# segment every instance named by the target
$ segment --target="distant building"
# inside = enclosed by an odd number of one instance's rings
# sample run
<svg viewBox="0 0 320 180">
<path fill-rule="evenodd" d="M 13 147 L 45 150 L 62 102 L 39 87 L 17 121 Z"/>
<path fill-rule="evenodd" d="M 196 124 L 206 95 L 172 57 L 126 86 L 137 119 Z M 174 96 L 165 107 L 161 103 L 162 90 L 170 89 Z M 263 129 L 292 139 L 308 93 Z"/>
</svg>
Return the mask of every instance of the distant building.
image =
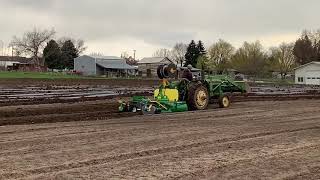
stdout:
<svg viewBox="0 0 320 180">
<path fill-rule="evenodd" d="M 298 84 L 316 85 L 320 85 L 320 62 L 311 62 L 304 65 L 298 67 L 294 69 L 295 73 L 295 83 Z"/>
<path fill-rule="evenodd" d="M 104 75 L 110 77 L 123 77 L 131 75 L 135 75 L 135 70 L 136 72 L 137 67 L 128 65 L 126 62 L 126 60 L 118 57 L 110 56 L 92 56 L 84 55 L 74 59 L 74 70 L 87 76 L 100 76 Z"/>
<path fill-rule="evenodd" d="M 6 56 L 0 56 L 0 70 L 9 70 L 7 69 L 13 66 L 13 64 L 23 63 L 26 63 L 30 60 L 27 58 L 18 57 Z"/>
<path fill-rule="evenodd" d="M 46 67 L 44 66 L 36 65 L 33 60 L 32 58 L 21 57 L 15 56 L 0 56 L 0 70 L 5 71 L 38 71 L 36 72 L 42 71 L 46 71 Z"/>
<path fill-rule="evenodd" d="M 138 67 L 139 75 L 143 77 L 153 78 L 157 77 L 157 70 L 158 66 L 164 64 L 169 64 L 173 62 L 168 58 L 166 57 L 151 57 L 149 58 L 144 58 L 138 62 Z"/>
</svg>

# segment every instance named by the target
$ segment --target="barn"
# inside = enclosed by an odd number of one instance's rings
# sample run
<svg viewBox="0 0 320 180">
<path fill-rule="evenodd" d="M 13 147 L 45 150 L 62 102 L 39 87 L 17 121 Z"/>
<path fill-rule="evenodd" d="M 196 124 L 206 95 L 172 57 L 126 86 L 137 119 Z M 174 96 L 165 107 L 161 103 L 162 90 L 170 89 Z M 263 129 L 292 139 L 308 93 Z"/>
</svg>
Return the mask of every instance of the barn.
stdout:
<svg viewBox="0 0 320 180">
<path fill-rule="evenodd" d="M 126 60 L 118 57 L 112 56 L 92 56 L 84 55 L 74 59 L 74 69 L 75 71 L 87 76 L 104 76 L 102 75 L 109 77 L 126 77 L 130 75 L 135 75 L 135 70 L 136 72 L 137 67 L 131 66 L 126 63 Z"/>
<path fill-rule="evenodd" d="M 311 62 L 306 64 L 305 64 L 294 69 L 295 73 L 295 83 L 297 84 L 316 85 L 320 85 L 320 62 Z"/>
<path fill-rule="evenodd" d="M 153 78 L 157 77 L 157 70 L 158 66 L 164 64 L 169 64 L 173 62 L 168 58 L 166 57 L 150 57 L 148 58 L 144 58 L 138 62 L 138 67 L 139 75 L 143 77 Z"/>
</svg>

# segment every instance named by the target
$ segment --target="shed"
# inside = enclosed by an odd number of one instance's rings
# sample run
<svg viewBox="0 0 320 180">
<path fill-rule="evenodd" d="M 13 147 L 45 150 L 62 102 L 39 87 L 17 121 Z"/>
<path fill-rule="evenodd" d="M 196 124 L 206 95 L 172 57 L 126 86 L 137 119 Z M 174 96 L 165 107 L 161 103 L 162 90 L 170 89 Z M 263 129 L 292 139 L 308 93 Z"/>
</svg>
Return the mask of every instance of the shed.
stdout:
<svg viewBox="0 0 320 180">
<path fill-rule="evenodd" d="M 47 71 L 47 67 L 43 65 L 41 65 L 35 64 L 35 63 L 32 58 L 21 57 L 17 56 L 0 56 L 0 70 L 5 71 L 13 71 L 11 70 L 18 71 L 25 71 L 40 72 Z M 40 60 L 42 60 L 41 58 Z"/>
<path fill-rule="evenodd" d="M 130 75 L 135 75 L 135 71 L 137 68 L 133 66 L 127 65 L 126 60 L 118 57 L 112 56 L 92 56 L 84 55 L 74 59 L 74 70 L 88 76 L 96 75 L 99 76 L 104 75 L 110 77 L 124 77 Z"/>
<path fill-rule="evenodd" d="M 309 63 L 308 63 L 298 67 L 294 69 L 295 73 L 295 83 L 298 84 L 316 85 L 320 85 L 320 62 L 316 62 L 314 61 Z"/>
<path fill-rule="evenodd" d="M 149 58 L 144 58 L 138 62 L 138 68 L 139 74 L 140 76 L 145 77 L 152 78 L 157 77 L 157 70 L 158 66 L 164 64 L 169 64 L 173 62 L 167 57 L 147 57 Z"/>
</svg>

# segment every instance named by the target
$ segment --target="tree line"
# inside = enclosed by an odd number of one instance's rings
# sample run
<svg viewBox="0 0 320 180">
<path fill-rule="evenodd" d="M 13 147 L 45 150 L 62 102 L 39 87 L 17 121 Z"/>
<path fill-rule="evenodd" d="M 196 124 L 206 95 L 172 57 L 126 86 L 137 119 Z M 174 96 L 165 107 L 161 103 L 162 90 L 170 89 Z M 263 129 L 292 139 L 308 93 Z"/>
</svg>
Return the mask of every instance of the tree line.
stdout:
<svg viewBox="0 0 320 180">
<path fill-rule="evenodd" d="M 263 77 L 270 76 L 272 72 L 278 72 L 283 78 L 296 67 L 314 61 L 320 61 L 320 30 L 314 31 L 305 30 L 295 42 L 291 43 L 282 43 L 278 46 L 265 49 L 259 41 L 253 42 L 244 42 L 241 47 L 236 48 L 230 43 L 221 39 L 214 43 L 206 49 L 202 41 L 197 41 L 192 40 L 189 44 L 180 43 L 176 43 L 171 50 L 163 48 L 156 51 L 153 55 L 155 57 L 168 57 L 181 66 L 186 66 L 190 64 L 195 67 L 208 71 L 214 71 L 219 74 L 224 73 L 230 69 L 233 69 L 241 73 L 253 76 L 258 76 Z M 14 36 L 10 44 L 13 50 L 14 54 L 18 56 L 23 55 L 31 56 L 35 64 L 40 65 L 46 64 L 51 69 L 73 69 L 74 58 L 78 57 L 86 48 L 82 39 L 76 40 L 69 37 L 65 37 L 57 39 L 54 38 L 56 33 L 54 29 L 46 29 L 42 30 L 35 27 L 33 30 L 25 32 L 21 37 Z M 126 59 L 129 64 L 136 64 L 136 60 L 126 54 L 121 55 Z"/>
<path fill-rule="evenodd" d="M 31 56 L 31 58 L 34 62 L 33 63 L 37 65 L 45 65 L 51 69 L 73 69 L 74 63 L 74 58 L 76 58 L 82 53 L 86 50 L 83 40 L 79 39 L 77 40 L 70 37 L 63 37 L 58 39 L 54 39 L 56 32 L 54 29 L 43 29 L 34 28 L 33 30 L 25 32 L 21 37 L 14 36 L 12 41 L 11 41 L 10 45 L 15 56 L 19 56 L 24 55 Z"/>
<path fill-rule="evenodd" d="M 186 66 L 190 64 L 194 67 L 208 71 L 214 71 L 219 74 L 222 74 L 231 69 L 250 76 L 269 77 L 275 72 L 279 73 L 283 79 L 296 67 L 313 61 L 320 61 L 320 30 L 316 31 L 308 31 L 306 30 L 302 32 L 301 37 L 292 43 L 282 43 L 278 46 L 267 49 L 264 48 L 259 41 L 253 42 L 244 42 L 241 47 L 236 49 L 231 43 L 221 39 L 214 43 L 206 50 L 201 40 L 196 43 L 193 39 L 188 45 L 181 43 L 177 43 L 171 50 L 165 49 L 159 49 L 152 55 L 155 57 L 168 57 L 174 61 L 177 64 Z"/>
</svg>

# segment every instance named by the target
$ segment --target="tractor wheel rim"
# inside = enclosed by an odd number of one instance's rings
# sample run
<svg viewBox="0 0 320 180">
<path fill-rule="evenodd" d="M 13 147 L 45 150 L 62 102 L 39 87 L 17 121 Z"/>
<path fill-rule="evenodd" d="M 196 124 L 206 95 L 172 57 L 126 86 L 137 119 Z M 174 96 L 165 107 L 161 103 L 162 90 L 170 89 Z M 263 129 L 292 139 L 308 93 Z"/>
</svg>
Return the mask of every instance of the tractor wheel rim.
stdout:
<svg viewBox="0 0 320 180">
<path fill-rule="evenodd" d="M 206 105 L 207 95 L 205 91 L 202 90 L 198 92 L 197 96 L 197 100 L 196 100 L 198 105 L 202 107 Z"/>
<path fill-rule="evenodd" d="M 222 102 L 225 108 L 226 107 L 229 105 L 229 99 L 226 97 L 224 97 L 222 101 Z"/>
</svg>

